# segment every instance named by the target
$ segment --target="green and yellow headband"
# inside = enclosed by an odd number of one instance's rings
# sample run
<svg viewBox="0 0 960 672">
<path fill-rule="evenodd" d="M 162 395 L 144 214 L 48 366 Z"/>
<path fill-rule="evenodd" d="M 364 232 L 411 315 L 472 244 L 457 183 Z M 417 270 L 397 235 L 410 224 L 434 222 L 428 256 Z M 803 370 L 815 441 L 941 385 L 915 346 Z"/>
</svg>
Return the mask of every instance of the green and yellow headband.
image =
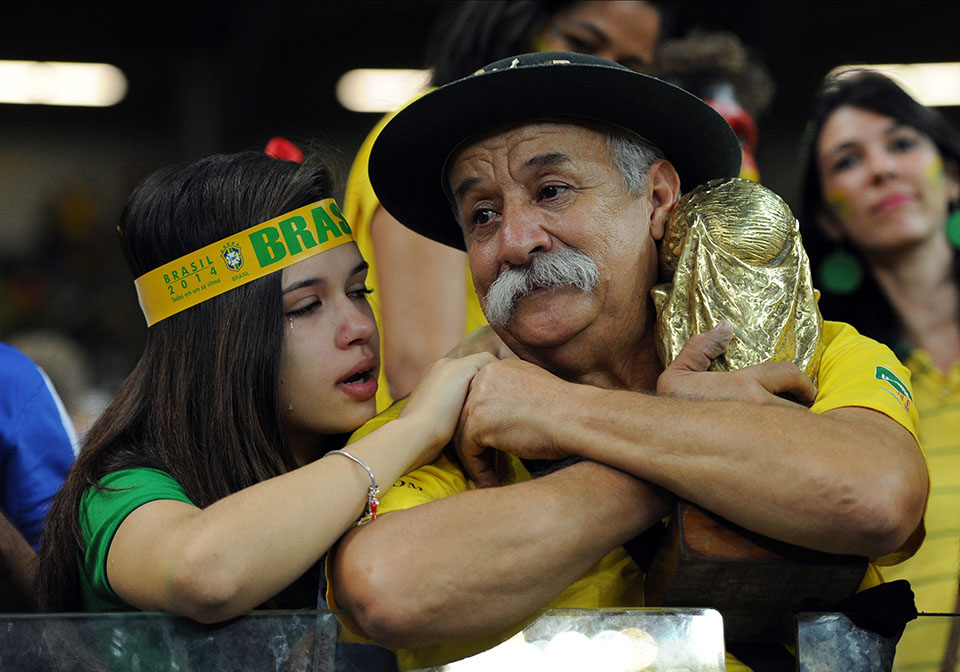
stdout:
<svg viewBox="0 0 960 672">
<path fill-rule="evenodd" d="M 146 318 L 148 327 L 172 315 L 266 275 L 353 240 L 352 231 L 333 199 L 325 199 L 256 225 L 149 271 L 136 279 L 135 284 L 141 308 Z"/>
</svg>

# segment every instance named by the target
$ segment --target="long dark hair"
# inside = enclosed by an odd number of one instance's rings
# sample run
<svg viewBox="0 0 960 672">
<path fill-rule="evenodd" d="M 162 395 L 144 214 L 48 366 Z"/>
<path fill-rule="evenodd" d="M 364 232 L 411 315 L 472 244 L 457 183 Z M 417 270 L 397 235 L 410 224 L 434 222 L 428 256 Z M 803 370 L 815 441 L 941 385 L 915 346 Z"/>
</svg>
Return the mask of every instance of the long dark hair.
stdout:
<svg viewBox="0 0 960 672">
<path fill-rule="evenodd" d="M 566 7 L 576 4 L 577 0 L 468 0 L 452 7 L 438 18 L 434 25 L 428 44 L 433 45 L 426 55 L 428 66 L 432 68 L 431 86 L 439 86 L 469 75 L 488 64 L 506 57 L 534 51 L 533 37 L 548 20 Z M 674 2 L 665 0 L 648 2 L 660 11 L 661 19 L 660 36 L 668 34 Z"/>
<path fill-rule="evenodd" d="M 50 611 L 82 611 L 78 561 L 83 549 L 77 513 L 82 495 L 109 473 L 131 467 L 153 467 L 171 475 L 200 509 L 228 495 L 294 468 L 295 462 L 283 432 L 278 392 L 283 342 L 280 273 L 273 273 L 164 319 L 149 328 L 142 357 L 87 436 L 76 461 L 47 518 L 40 553 L 41 608 Z M 121 248 L 134 278 L 163 264 L 278 215 L 334 194 L 332 175 L 318 155 L 309 156 L 302 164 L 277 160 L 257 151 L 228 155 L 216 155 L 189 165 L 160 169 L 137 187 L 124 209 L 119 227 Z"/>
<path fill-rule="evenodd" d="M 936 146 L 945 164 L 960 170 L 960 136 L 938 112 L 920 104 L 889 78 L 874 71 L 857 70 L 826 77 L 814 99 L 813 113 L 804 140 L 803 152 L 805 164 L 801 185 L 800 219 L 804 244 L 810 258 L 815 283 L 822 293 L 820 303 L 821 311 L 826 319 L 839 319 L 850 323 L 862 333 L 898 348 L 898 354 L 904 354 L 902 326 L 892 307 L 866 268 L 860 286 L 849 294 L 835 294 L 825 290 L 820 274 L 825 259 L 840 247 L 864 263 L 861 253 L 846 241 L 836 242 L 828 239 L 818 223 L 818 218 L 826 209 L 817 157 L 817 147 L 823 127 L 832 114 L 841 106 L 852 106 L 892 118 L 926 135 Z M 953 273 L 960 285 L 960 251 L 954 253 Z M 951 210 L 960 207 L 960 203 L 951 203 Z"/>
</svg>

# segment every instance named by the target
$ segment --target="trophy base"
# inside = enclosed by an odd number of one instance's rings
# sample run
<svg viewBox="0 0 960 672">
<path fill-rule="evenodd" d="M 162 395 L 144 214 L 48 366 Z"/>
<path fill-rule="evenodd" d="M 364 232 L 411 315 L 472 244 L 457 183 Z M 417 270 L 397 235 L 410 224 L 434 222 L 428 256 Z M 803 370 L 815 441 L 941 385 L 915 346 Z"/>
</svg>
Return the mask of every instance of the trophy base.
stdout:
<svg viewBox="0 0 960 672">
<path fill-rule="evenodd" d="M 743 529 L 688 502 L 680 501 L 646 575 L 645 592 L 647 606 L 714 608 L 722 614 L 727 642 L 792 642 L 795 637 L 795 615 L 802 611 L 826 611 L 858 590 L 867 568 L 867 558 L 819 552 L 767 538 Z"/>
</svg>

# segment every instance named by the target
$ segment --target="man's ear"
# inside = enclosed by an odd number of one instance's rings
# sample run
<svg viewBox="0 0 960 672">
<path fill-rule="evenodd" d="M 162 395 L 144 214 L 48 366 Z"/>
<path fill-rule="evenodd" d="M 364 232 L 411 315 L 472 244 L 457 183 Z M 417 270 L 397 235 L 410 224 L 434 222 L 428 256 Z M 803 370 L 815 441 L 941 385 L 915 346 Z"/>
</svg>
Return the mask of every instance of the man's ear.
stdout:
<svg viewBox="0 0 960 672">
<path fill-rule="evenodd" d="M 674 166 L 668 160 L 662 159 L 654 162 L 648 172 L 646 189 L 652 207 L 650 227 L 651 235 L 654 240 L 662 240 L 665 230 L 665 226 L 670 212 L 680 196 L 680 178 Z"/>
</svg>

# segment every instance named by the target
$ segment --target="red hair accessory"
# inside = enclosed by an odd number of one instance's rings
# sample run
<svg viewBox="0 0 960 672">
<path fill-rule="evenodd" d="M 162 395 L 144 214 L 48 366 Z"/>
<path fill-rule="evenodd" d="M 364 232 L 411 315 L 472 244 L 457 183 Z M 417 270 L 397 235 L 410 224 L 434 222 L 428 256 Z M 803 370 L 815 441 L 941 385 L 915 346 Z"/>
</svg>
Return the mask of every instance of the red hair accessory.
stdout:
<svg viewBox="0 0 960 672">
<path fill-rule="evenodd" d="M 302 163 L 304 158 L 303 153 L 295 144 L 283 137 L 273 137 L 267 144 L 264 151 L 268 155 L 275 159 Z"/>
</svg>

